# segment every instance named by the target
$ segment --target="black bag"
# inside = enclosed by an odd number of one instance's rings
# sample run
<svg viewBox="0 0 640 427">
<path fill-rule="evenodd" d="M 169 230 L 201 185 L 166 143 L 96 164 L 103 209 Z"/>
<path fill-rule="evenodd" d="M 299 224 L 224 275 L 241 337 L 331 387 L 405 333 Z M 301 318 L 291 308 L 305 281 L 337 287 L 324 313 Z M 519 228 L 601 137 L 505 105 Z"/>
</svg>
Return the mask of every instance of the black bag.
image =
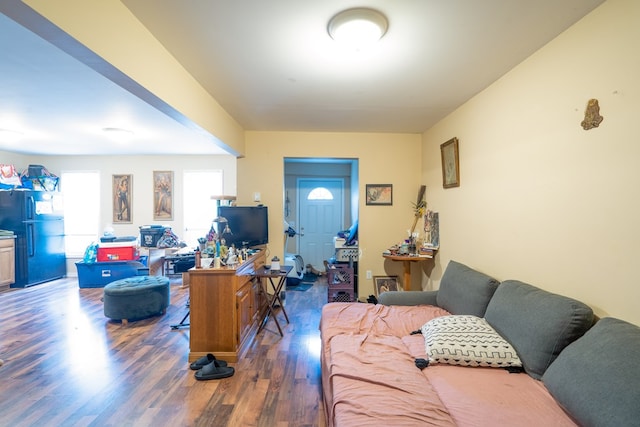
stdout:
<svg viewBox="0 0 640 427">
<path fill-rule="evenodd" d="M 28 176 L 30 177 L 34 177 L 49 176 L 50 174 L 46 168 L 44 166 L 40 165 L 29 165 L 28 168 Z"/>
</svg>

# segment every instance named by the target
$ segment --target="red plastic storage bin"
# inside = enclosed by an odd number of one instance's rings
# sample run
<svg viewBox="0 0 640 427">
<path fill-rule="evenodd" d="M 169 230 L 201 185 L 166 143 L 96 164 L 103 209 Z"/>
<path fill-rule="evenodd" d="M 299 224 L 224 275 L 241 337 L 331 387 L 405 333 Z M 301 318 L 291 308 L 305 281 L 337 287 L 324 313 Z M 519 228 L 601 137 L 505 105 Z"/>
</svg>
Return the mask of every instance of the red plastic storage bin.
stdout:
<svg viewBox="0 0 640 427">
<path fill-rule="evenodd" d="M 137 260 L 139 256 L 138 248 L 131 246 L 126 246 L 122 247 L 98 247 L 97 258 L 97 262 L 114 261 L 118 261 Z"/>
</svg>

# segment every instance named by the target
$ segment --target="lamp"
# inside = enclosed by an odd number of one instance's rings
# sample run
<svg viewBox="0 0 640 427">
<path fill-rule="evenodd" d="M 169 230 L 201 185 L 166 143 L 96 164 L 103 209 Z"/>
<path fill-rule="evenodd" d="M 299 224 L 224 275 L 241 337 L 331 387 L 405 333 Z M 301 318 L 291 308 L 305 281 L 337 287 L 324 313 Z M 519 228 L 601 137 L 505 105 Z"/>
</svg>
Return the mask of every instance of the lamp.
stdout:
<svg viewBox="0 0 640 427">
<path fill-rule="evenodd" d="M 357 48 L 374 43 L 381 39 L 387 31 L 388 25 L 386 17 L 381 13 L 375 10 L 366 8 L 352 8 L 340 12 L 332 17 L 329 22 L 327 29 L 331 38 L 339 42 L 343 42 Z"/>
<path fill-rule="evenodd" d="M 218 224 L 217 229 L 218 227 L 218 239 L 220 239 L 223 233 L 224 234 L 233 234 L 228 224 L 228 220 L 225 217 L 219 216 L 212 221 Z M 221 226 L 221 224 L 225 224 L 223 230 L 220 230 Z"/>
</svg>

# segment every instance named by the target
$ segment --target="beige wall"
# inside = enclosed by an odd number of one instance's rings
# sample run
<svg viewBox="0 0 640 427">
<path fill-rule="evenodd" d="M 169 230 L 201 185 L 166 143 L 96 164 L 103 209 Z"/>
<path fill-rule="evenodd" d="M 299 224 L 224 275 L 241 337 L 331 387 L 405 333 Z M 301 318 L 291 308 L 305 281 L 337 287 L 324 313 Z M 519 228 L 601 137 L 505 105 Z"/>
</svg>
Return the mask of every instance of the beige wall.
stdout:
<svg viewBox="0 0 640 427">
<path fill-rule="evenodd" d="M 28 0 L 28 4 L 233 148 L 247 156 L 236 163 L 239 204 L 253 204 L 253 192 L 261 192 L 262 202 L 270 207 L 271 252 L 282 257 L 283 157 L 340 157 L 360 159 L 359 192 L 363 194 L 366 183 L 393 183 L 395 204 L 389 207 L 366 206 L 360 199 L 360 238 L 363 254 L 360 266 L 361 297 L 373 293 L 372 284 L 363 277 L 368 269 L 373 275 L 392 274 L 401 276 L 401 266 L 382 261 L 380 252 L 403 237 L 411 223 L 411 206 L 421 182 L 427 185 L 428 207 L 440 212 L 441 248 L 435 260 L 414 268 L 412 288 L 436 289 L 447 262 L 454 258 L 502 279 L 516 278 L 587 302 L 602 316 L 611 315 L 640 324 L 636 301 L 640 297 L 634 274 L 640 230 L 638 223 L 640 170 L 637 166 L 640 148 L 634 125 L 640 113 L 640 54 L 640 3 L 634 0 L 610 0 L 421 136 L 404 134 L 350 134 L 279 132 L 247 132 L 245 145 L 243 130 L 184 73 L 117 0 L 101 1 L 100 12 L 78 0 L 52 3 L 40 0 Z M 143 205 L 145 195 L 138 195 L 153 170 L 182 170 L 198 162 L 196 158 L 118 158 L 56 158 L 35 160 L 9 154 L 3 162 L 48 164 L 53 171 L 66 167 L 99 168 L 106 176 L 131 170 L 135 181 L 134 210 Z M 439 145 L 454 136 L 460 139 L 461 188 L 442 190 Z M 580 125 L 589 98 L 599 98 L 604 121 L 599 128 L 584 132 Z M 131 61 L 138 49 L 144 49 L 147 61 Z M 146 224 L 145 214 L 134 211 L 134 220 Z M 164 84 L 171 75 L 172 85 Z M 112 38 L 121 36 L 127 43 Z"/>
<path fill-rule="evenodd" d="M 223 170 L 225 194 L 236 194 L 236 159 L 232 156 L 124 156 L 120 157 L 104 156 L 42 156 L 31 158 L 30 162 L 45 165 L 52 173 L 59 174 L 66 170 L 99 170 L 101 177 L 101 186 L 99 190 L 101 194 L 101 219 L 100 224 L 112 224 L 112 174 L 133 174 L 132 210 L 133 218 L 131 224 L 114 224 L 116 235 L 138 235 L 140 225 L 159 223 L 153 220 L 153 171 L 174 171 L 174 220 L 161 223 L 171 226 L 179 237 L 184 230 L 182 203 L 183 171 L 219 169 Z M 203 185 L 204 192 L 207 186 Z"/>
<path fill-rule="evenodd" d="M 359 204 L 359 237 L 362 254 L 359 266 L 359 294 L 361 298 L 373 294 L 373 282 L 366 279 L 366 271 L 370 270 L 373 275 L 402 275 L 401 266 L 391 263 L 384 263 L 381 255 L 383 250 L 404 237 L 412 221 L 412 204 L 416 198 L 419 186 L 421 155 L 420 134 L 317 133 L 291 132 L 246 132 L 246 157 L 238 160 L 238 204 L 253 204 L 253 193 L 261 192 L 262 203 L 269 207 L 270 254 L 283 258 L 284 237 L 282 231 L 284 204 L 283 186 L 284 180 L 284 157 L 322 157 L 353 158 L 359 160 L 359 192 L 361 196 Z M 392 183 L 394 192 L 392 206 L 366 206 L 363 196 L 366 183 Z M 417 277 L 414 287 L 420 285 Z"/>
<path fill-rule="evenodd" d="M 640 325 L 640 291 L 636 270 L 639 255 L 640 225 L 638 221 L 640 206 L 640 144 L 637 125 L 640 109 L 640 2 L 633 0 L 610 0 L 604 4 L 423 135 L 423 180 L 428 186 L 427 198 L 430 208 L 440 212 L 441 248 L 434 271 L 423 279 L 424 288 L 437 287 L 443 270 L 452 258 L 502 279 L 518 279 L 586 302 L 601 316 L 613 315 Z M 460 141 L 461 187 L 452 189 L 442 189 L 439 145 L 455 135 Z M 585 132 L 580 125 L 589 98 L 598 98 L 604 120 L 599 127 Z"/>
</svg>

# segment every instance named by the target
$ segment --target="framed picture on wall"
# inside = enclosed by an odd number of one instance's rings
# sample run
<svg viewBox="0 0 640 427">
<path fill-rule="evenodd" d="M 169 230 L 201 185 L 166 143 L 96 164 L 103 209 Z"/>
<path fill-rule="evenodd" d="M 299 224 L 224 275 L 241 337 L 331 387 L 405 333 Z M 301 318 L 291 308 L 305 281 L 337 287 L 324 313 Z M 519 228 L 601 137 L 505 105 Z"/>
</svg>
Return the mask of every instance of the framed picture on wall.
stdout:
<svg viewBox="0 0 640 427">
<path fill-rule="evenodd" d="M 374 291 L 376 296 L 380 296 L 383 292 L 392 291 L 396 291 L 401 290 L 398 286 L 398 281 L 397 276 L 374 276 Z"/>
<path fill-rule="evenodd" d="M 366 205 L 392 205 L 392 184 L 366 184 Z"/>
<path fill-rule="evenodd" d="M 173 201 L 172 197 L 173 189 L 173 171 L 153 171 L 153 204 L 154 220 L 173 220 Z"/>
<path fill-rule="evenodd" d="M 119 175 L 114 174 L 112 177 L 113 205 L 113 223 L 132 223 L 132 209 L 131 211 L 132 203 L 132 174 Z"/>
<path fill-rule="evenodd" d="M 441 158 L 442 166 L 443 188 L 451 188 L 460 186 L 459 158 L 458 149 L 458 139 L 454 137 L 441 145 Z"/>
</svg>

